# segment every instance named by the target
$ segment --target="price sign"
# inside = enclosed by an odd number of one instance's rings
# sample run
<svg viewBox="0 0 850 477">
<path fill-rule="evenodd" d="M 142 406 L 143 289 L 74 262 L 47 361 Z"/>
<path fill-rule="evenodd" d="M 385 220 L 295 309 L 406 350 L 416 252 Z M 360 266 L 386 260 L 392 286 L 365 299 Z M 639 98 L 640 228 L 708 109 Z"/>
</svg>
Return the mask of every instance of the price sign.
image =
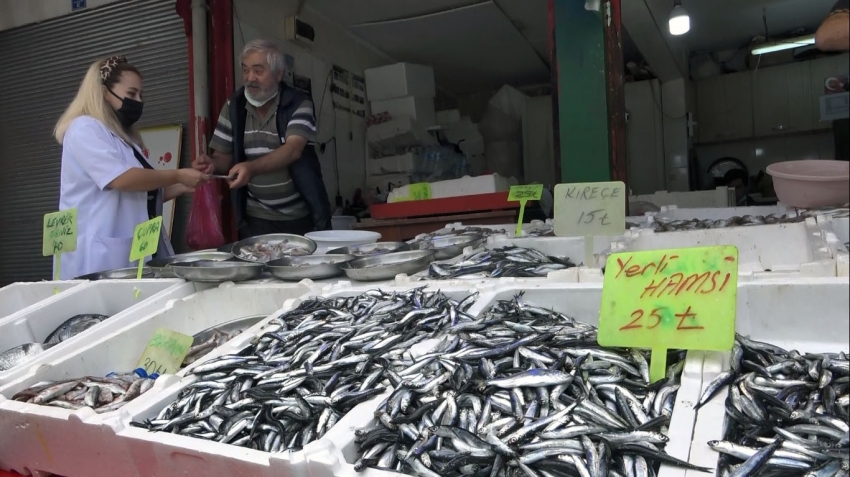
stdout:
<svg viewBox="0 0 850 477">
<path fill-rule="evenodd" d="M 58 281 L 60 277 L 61 254 L 75 251 L 77 247 L 77 209 L 73 208 L 56 212 L 45 214 L 43 224 L 43 256 L 55 256 L 54 279 Z"/>
<path fill-rule="evenodd" d="M 593 236 L 620 235 L 625 232 L 626 202 L 626 188 L 624 182 L 597 182 L 593 183 L 556 184 L 554 194 L 554 231 L 556 236 L 585 236 L 585 266 L 591 266 L 593 261 Z"/>
<path fill-rule="evenodd" d="M 738 250 L 733 245 L 695 248 L 622 253 L 609 256 L 605 270 L 598 336 L 598 343 L 603 346 L 648 348 L 652 350 L 650 373 L 652 382 L 664 378 L 666 366 L 666 350 L 681 349 L 723 351 L 731 349 L 734 341 L 738 269 Z"/>
<path fill-rule="evenodd" d="M 520 237 L 522 230 L 522 225 L 524 218 L 524 211 L 527 201 L 532 200 L 541 200 L 543 189 L 543 184 L 535 184 L 531 185 L 519 185 L 511 186 L 508 198 L 508 202 L 520 201 L 520 211 L 519 213 L 517 227 L 515 235 Z"/>
<path fill-rule="evenodd" d="M 391 200 L 392 203 L 399 202 L 410 201 L 427 200 L 431 199 L 431 188 L 429 183 L 417 183 L 413 184 L 409 184 L 408 186 L 409 195 L 405 197 L 398 197 Z"/>
<path fill-rule="evenodd" d="M 145 257 L 154 255 L 157 251 L 158 247 L 162 222 L 161 216 L 140 224 L 136 227 L 133 238 L 130 254 L 130 261 L 142 260 Z"/>
<path fill-rule="evenodd" d="M 173 374 L 179 370 L 193 343 L 194 338 L 165 328 L 158 328 L 149 342 L 137 364 L 137 368 L 143 368 L 149 374 L 157 373 L 162 374 Z"/>
</svg>

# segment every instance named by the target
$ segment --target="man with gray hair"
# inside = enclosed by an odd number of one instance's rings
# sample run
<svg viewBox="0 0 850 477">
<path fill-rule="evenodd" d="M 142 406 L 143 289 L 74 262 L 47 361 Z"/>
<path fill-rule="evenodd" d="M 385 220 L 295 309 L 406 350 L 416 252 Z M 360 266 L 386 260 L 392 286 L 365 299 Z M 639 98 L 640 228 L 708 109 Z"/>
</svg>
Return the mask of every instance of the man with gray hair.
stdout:
<svg viewBox="0 0 850 477">
<path fill-rule="evenodd" d="M 312 100 L 309 96 L 283 83 L 284 58 L 273 43 L 263 40 L 253 40 L 244 47 L 241 57 L 243 85 L 222 108 L 210 146 L 213 152 L 211 156 L 202 155 L 193 162 L 195 169 L 228 175 L 240 239 L 273 233 L 291 233 L 301 235 L 314 230 L 327 230 L 331 228 L 330 206 L 314 144 L 317 138 L 317 127 Z"/>
</svg>

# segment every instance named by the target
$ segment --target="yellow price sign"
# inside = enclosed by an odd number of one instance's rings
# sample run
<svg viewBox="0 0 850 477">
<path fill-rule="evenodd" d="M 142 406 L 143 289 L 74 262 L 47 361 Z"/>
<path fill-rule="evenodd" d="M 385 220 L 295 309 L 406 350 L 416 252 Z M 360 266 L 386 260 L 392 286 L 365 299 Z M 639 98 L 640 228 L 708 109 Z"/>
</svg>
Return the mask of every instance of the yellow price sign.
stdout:
<svg viewBox="0 0 850 477">
<path fill-rule="evenodd" d="M 508 198 L 508 202 L 520 201 L 520 208 L 517 226 L 515 235 L 519 237 L 522 231 L 522 224 L 524 220 L 524 211 L 527 201 L 532 200 L 541 200 L 543 189 L 543 184 L 535 184 L 531 185 L 519 185 L 511 186 Z"/>
<path fill-rule="evenodd" d="M 650 371 L 652 382 L 664 378 L 666 366 L 666 350 L 674 349 L 724 351 L 731 349 L 734 341 L 738 270 L 738 249 L 733 246 L 719 246 L 620 253 L 609 256 L 605 269 L 598 335 L 598 343 L 603 346 L 645 348 L 653 350 Z"/>
<path fill-rule="evenodd" d="M 399 197 L 392 200 L 393 203 L 398 202 L 426 200 L 431 199 L 431 188 L 429 183 L 415 183 L 407 185 L 409 194 L 405 197 Z"/>
<path fill-rule="evenodd" d="M 60 280 L 61 258 L 61 254 L 75 251 L 77 247 L 77 235 L 78 231 L 77 208 L 73 208 L 46 214 L 45 213 L 43 223 L 43 256 L 55 256 L 54 280 Z M 58 288 L 54 291 L 58 294 Z"/>
<path fill-rule="evenodd" d="M 611 236 L 622 235 L 625 230 L 626 204 L 627 189 L 623 181 L 609 182 L 557 184 L 554 190 L 554 231 L 556 236 L 585 236 L 585 266 L 593 266 L 593 246 L 594 236 Z"/>
<path fill-rule="evenodd" d="M 164 328 L 158 328 L 149 342 L 138 362 L 136 367 L 144 369 L 149 375 L 154 373 L 163 374 L 173 374 L 179 370 L 194 341 L 193 337 Z"/>
<path fill-rule="evenodd" d="M 150 220 L 139 224 L 135 229 L 130 252 L 130 261 L 142 260 L 145 257 L 154 255 L 157 251 L 158 247 L 162 222 L 162 217 L 160 216 Z"/>
</svg>

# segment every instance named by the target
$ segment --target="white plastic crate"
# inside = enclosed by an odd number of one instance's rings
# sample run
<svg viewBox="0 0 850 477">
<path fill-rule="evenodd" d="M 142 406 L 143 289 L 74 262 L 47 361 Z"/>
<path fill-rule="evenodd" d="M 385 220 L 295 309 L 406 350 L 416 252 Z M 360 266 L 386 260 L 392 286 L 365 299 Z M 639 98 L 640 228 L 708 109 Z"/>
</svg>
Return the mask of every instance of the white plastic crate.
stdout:
<svg viewBox="0 0 850 477">
<path fill-rule="evenodd" d="M 652 230 L 640 229 L 627 231 L 623 240 L 612 244 L 611 253 L 682 248 L 706 246 L 731 245 L 738 247 L 739 257 L 739 273 L 743 280 L 781 275 L 820 277 L 836 276 L 836 263 L 827 245 L 824 235 L 812 217 L 803 222 L 798 223 L 724 228 L 656 233 Z"/>
<path fill-rule="evenodd" d="M 137 318 L 132 322 L 76 351 L 34 369 L 32 373 L 0 388 L 0 425 L 4 430 L 0 435 L 0 465 L 20 472 L 26 469 L 69 475 L 99 475 L 99 468 L 110 470 L 121 468 L 128 472 L 132 467 L 127 449 L 114 435 L 130 421 L 128 416 L 138 409 L 146 409 L 149 401 L 157 402 L 163 399 L 162 392 L 168 394 L 172 384 L 178 383 L 183 372 L 159 378 L 153 388 L 121 409 L 111 413 L 97 414 L 87 408 L 74 411 L 11 401 L 12 395 L 41 381 L 54 381 L 86 376 L 103 376 L 113 371 L 124 372 L 134 369 L 148 341 L 158 327 L 164 327 L 190 336 L 221 323 L 242 317 L 274 314 L 287 300 L 310 293 L 310 282 L 298 284 L 238 285 L 231 283 L 168 302 L 153 312 Z M 85 443 L 86 448 L 96 448 L 117 466 L 105 465 L 103 460 L 78 458 L 66 449 L 83 450 L 77 442 Z M 250 329 L 257 329 L 267 323 L 266 318 Z M 38 430 L 48 430 L 50 435 L 39 436 Z M 227 469 L 226 463 L 216 469 Z M 152 475 L 140 470 L 140 475 Z M 190 472 L 186 475 L 202 475 Z"/>
<path fill-rule="evenodd" d="M 847 338 L 850 333 L 850 323 L 847 318 L 847 313 L 850 308 L 849 282 L 847 277 L 832 278 L 780 278 L 739 284 L 736 316 L 736 332 L 757 341 L 765 341 L 789 350 L 797 350 L 802 353 L 837 352 L 850 352 L 850 345 Z M 727 390 L 723 389 L 698 411 L 691 451 L 691 463 L 715 469 L 719 455 L 707 445 L 708 440 L 722 440 L 725 417 L 725 403 Z M 705 386 L 720 373 L 729 368 L 729 353 L 712 352 L 707 354 L 703 369 L 703 382 Z M 704 473 L 689 471 L 687 477 L 703 477 Z"/>
<path fill-rule="evenodd" d="M 148 399 L 131 408 L 125 407 L 120 411 L 121 417 L 110 425 L 118 433 L 110 438 L 118 441 L 133 462 L 133 469 L 140 475 L 237 475 L 257 477 L 306 476 L 305 452 L 286 452 L 274 454 L 167 433 L 155 433 L 139 428 L 129 426 L 130 421 L 144 420 L 155 415 L 175 398 L 182 388 L 194 382 L 195 378 L 190 376 L 179 382 L 173 383 L 152 399 Z M 314 296 L 355 296 L 378 287 L 372 286 L 353 286 L 349 283 L 342 282 L 315 289 L 301 298 L 305 299 Z M 206 359 L 225 354 L 237 352 L 247 346 L 263 325 L 262 322 L 208 355 Z M 462 298 L 475 291 L 467 286 L 456 286 L 446 285 L 438 288 L 447 295 L 456 298 Z M 275 316 L 299 306 L 301 299 L 288 300 Z M 381 286 L 380 289 L 389 292 L 410 290 L 411 286 Z"/>
<path fill-rule="evenodd" d="M 387 394 L 360 405 L 345 416 L 320 440 L 307 445 L 304 450 L 308 464 L 310 477 L 401 477 L 405 474 L 373 469 L 356 472 L 353 467 L 358 455 L 357 446 L 354 442 L 354 431 L 375 425 L 373 412 Z M 469 309 L 469 313 L 476 316 L 488 309 L 496 300 L 511 299 L 520 291 L 524 291 L 523 300 L 546 308 L 553 308 L 583 322 L 598 325 L 598 319 L 602 289 L 600 284 L 576 285 L 541 284 L 532 288 L 527 287 L 523 284 L 498 285 L 482 292 L 478 302 Z M 687 460 L 694 417 L 692 407 L 698 396 L 702 383 L 701 372 L 703 364 L 704 352 L 689 352 L 682 378 L 682 385 L 678 392 L 669 428 L 670 440 L 665 450 L 671 455 Z M 682 470 L 663 466 L 659 477 L 679 477 L 685 475 Z"/>
<path fill-rule="evenodd" d="M 845 217 L 839 218 L 835 218 L 824 216 L 818 216 L 816 219 L 819 226 L 825 235 L 825 239 L 832 254 L 836 261 L 837 276 L 845 277 L 850 275 L 850 255 L 847 244 L 850 239 L 850 218 Z"/>
<path fill-rule="evenodd" d="M 43 343 L 49 334 L 70 318 L 79 314 L 100 314 L 110 316 L 110 318 L 78 335 L 46 350 L 23 365 L 0 373 L 0 386 L 27 374 L 30 370 L 63 356 L 87 342 L 91 342 L 161 307 L 169 300 L 184 297 L 195 292 L 195 286 L 182 280 L 169 279 L 165 280 L 122 280 L 98 281 L 70 289 L 56 299 L 43 302 L 0 323 L 0 349 L 7 350 L 25 343 Z M 139 297 L 134 296 L 138 289 Z"/>
<path fill-rule="evenodd" d="M 628 198 L 629 202 L 643 201 L 648 202 L 660 207 L 676 205 L 680 208 L 728 207 L 733 207 L 736 203 L 734 190 L 721 185 L 714 190 L 683 192 L 678 192 L 658 191 L 652 194 L 632 196 Z"/>
<path fill-rule="evenodd" d="M 60 294 L 77 286 L 88 282 L 83 281 L 46 281 L 42 282 L 22 282 L 14 283 L 0 289 L 0 322 L 11 315 L 25 309 L 42 301 L 54 298 L 58 298 Z"/>
<path fill-rule="evenodd" d="M 368 161 L 368 171 L 370 177 L 395 174 L 410 174 L 415 170 L 416 162 L 418 155 L 413 153 L 407 153 L 405 154 L 379 158 L 373 158 Z"/>
</svg>

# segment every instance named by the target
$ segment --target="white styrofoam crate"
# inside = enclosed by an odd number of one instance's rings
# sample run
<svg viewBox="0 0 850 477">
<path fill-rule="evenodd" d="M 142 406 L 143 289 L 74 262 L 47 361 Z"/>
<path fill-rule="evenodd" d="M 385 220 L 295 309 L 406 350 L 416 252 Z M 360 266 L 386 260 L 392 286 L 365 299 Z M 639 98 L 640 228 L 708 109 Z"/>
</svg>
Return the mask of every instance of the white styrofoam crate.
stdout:
<svg viewBox="0 0 850 477">
<path fill-rule="evenodd" d="M 378 147 L 391 149 L 407 147 L 422 146 L 436 146 L 438 144 L 434 136 L 427 131 L 427 126 L 420 124 L 411 118 L 401 117 L 383 123 L 372 125 L 367 127 L 367 139 L 369 143 Z"/>
<path fill-rule="evenodd" d="M 368 172 L 371 177 L 394 174 L 403 174 L 408 175 L 414 171 L 416 166 L 416 160 L 418 155 L 411 152 L 405 154 L 379 158 L 374 158 L 368 161 Z"/>
<path fill-rule="evenodd" d="M 0 426 L 5 430 L 0 437 L 0 467 L 21 471 L 27 469 L 69 475 L 105 475 L 97 468 L 116 469 L 98 460 L 79 459 L 67 449 L 97 448 L 129 472 L 131 463 L 128 451 L 115 436 L 136 409 L 146 409 L 149 401 L 156 402 L 163 399 L 161 393 L 168 395 L 172 385 L 179 382 L 185 371 L 159 378 L 152 389 L 113 413 L 97 414 L 87 408 L 73 411 L 8 400 L 12 395 L 41 381 L 54 381 L 86 376 L 103 376 L 111 372 L 125 372 L 134 369 L 148 341 L 158 327 L 164 327 L 183 334 L 192 335 L 221 323 L 248 316 L 273 315 L 282 308 L 287 300 L 309 293 L 313 282 L 306 281 L 298 284 L 235 285 L 231 283 L 173 300 L 117 330 L 63 357 L 42 365 L 31 374 L 0 388 Z M 259 329 L 267 323 L 268 317 L 246 331 Z M 50 429 L 49 435 L 40 436 L 38 430 Z M 152 475 L 141 470 L 139 475 Z"/>
<path fill-rule="evenodd" d="M 537 250 L 547 255 L 568 259 L 577 265 L 582 264 L 588 268 L 600 269 L 604 264 L 605 255 L 615 242 L 623 239 L 623 236 L 597 236 L 593 238 L 593 263 L 586 263 L 585 253 L 585 237 L 527 237 L 513 238 L 502 235 L 490 236 L 484 246 L 488 249 L 494 249 L 509 246 L 523 247 Z"/>
<path fill-rule="evenodd" d="M 42 282 L 22 282 L 14 283 L 0 289 L 0 323 L 9 316 L 47 299 L 56 298 L 63 292 L 80 285 L 88 283 L 84 281 L 46 281 Z"/>
<path fill-rule="evenodd" d="M 727 207 L 732 207 L 736 204 L 734 190 L 721 185 L 714 190 L 683 192 L 678 192 L 658 191 L 652 194 L 632 196 L 628 198 L 629 202 L 641 201 L 648 202 L 660 207 L 675 205 L 681 208 Z"/>
<path fill-rule="evenodd" d="M 117 433 L 110 438 L 118 441 L 133 462 L 133 468 L 141 475 L 211 475 L 278 476 L 308 476 L 304 452 L 286 452 L 274 454 L 167 433 L 155 433 L 128 425 L 132 420 L 139 421 L 155 416 L 162 408 L 171 402 L 184 387 L 194 382 L 195 378 L 191 375 L 179 382 L 172 383 L 153 399 L 147 399 L 135 406 L 123 408 L 120 412 L 121 417 L 110 424 Z M 375 290 L 375 286 L 353 286 L 345 281 L 314 289 L 301 298 L 306 299 L 312 296 L 355 296 L 369 290 Z M 220 355 L 238 352 L 249 344 L 265 323 L 256 325 L 207 356 L 207 360 Z M 438 289 L 450 297 L 462 298 L 476 291 L 465 284 L 453 285 L 447 284 Z M 272 316 L 277 316 L 296 307 L 301 303 L 302 299 L 292 299 L 285 302 L 283 309 Z M 380 289 L 389 292 L 411 290 L 410 286 L 390 286 L 380 286 Z"/>
<path fill-rule="evenodd" d="M 516 179 L 503 177 L 497 174 L 490 174 L 475 177 L 465 176 L 461 178 L 434 182 L 430 182 L 431 199 L 493 193 L 496 192 L 507 192 L 511 186 L 516 184 Z M 392 202 L 395 197 L 404 198 L 410 195 L 409 187 L 405 186 L 394 190 L 389 194 L 388 202 Z"/>
<path fill-rule="evenodd" d="M 422 96 L 433 98 L 436 94 L 436 88 L 433 69 L 429 66 L 407 63 L 397 63 L 380 67 L 367 69 L 364 71 L 368 100 L 373 101 L 411 96 Z"/>
<path fill-rule="evenodd" d="M 375 426 L 373 411 L 385 399 L 386 393 L 360 405 L 344 417 L 326 434 L 325 438 L 310 444 L 304 448 L 310 477 L 403 477 L 402 473 L 370 469 L 357 473 L 353 467 L 358 455 L 357 446 L 354 442 L 354 431 Z M 582 285 L 578 284 L 565 285 L 543 283 L 529 288 L 524 284 L 500 284 L 481 292 L 480 300 L 467 311 L 474 316 L 479 316 L 497 300 L 511 299 L 520 291 L 524 292 L 523 300 L 545 308 L 551 308 L 583 322 L 598 326 L 598 320 L 602 289 L 601 284 Z M 701 372 L 703 364 L 704 352 L 690 352 L 687 357 L 681 387 L 678 392 L 669 429 L 670 441 L 665 449 L 670 455 L 687 460 L 694 418 L 693 405 L 697 398 L 702 384 Z M 663 466 L 659 477 L 677 477 L 685 475 L 681 470 Z"/>
<path fill-rule="evenodd" d="M 50 333 L 71 317 L 80 314 L 101 314 L 111 317 L 74 337 L 56 345 L 36 356 L 28 363 L 0 373 L 0 386 L 27 374 L 33 369 L 67 354 L 84 343 L 93 341 L 162 306 L 169 300 L 183 297 L 195 293 L 195 285 L 178 279 L 154 280 L 119 280 L 99 281 L 73 288 L 62 294 L 56 299 L 43 302 L 0 323 L 0 349 L 6 350 L 25 343 L 42 343 Z M 134 296 L 138 289 L 139 297 Z"/>
<path fill-rule="evenodd" d="M 797 223 L 667 232 L 659 233 L 646 229 L 638 229 L 627 231 L 623 240 L 612 243 L 610 253 L 617 253 L 634 251 L 657 250 L 707 246 L 732 245 L 738 247 L 739 257 L 739 275 L 744 279 L 781 275 L 821 277 L 836 276 L 836 262 L 827 245 L 824 235 L 813 218 L 809 218 L 804 222 Z"/>
<path fill-rule="evenodd" d="M 850 345 L 847 338 L 850 333 L 850 323 L 846 317 L 850 305 L 849 282 L 847 277 L 827 278 L 790 278 L 786 277 L 739 284 L 736 315 L 736 332 L 753 340 L 768 342 L 788 350 L 796 350 L 802 353 L 839 352 L 850 352 Z M 723 389 L 708 403 L 699 409 L 691 450 L 691 463 L 710 468 L 716 468 L 718 456 L 706 443 L 712 440 L 722 440 L 725 417 L 725 404 L 727 389 Z M 703 369 L 703 382 L 706 386 L 718 375 L 729 367 L 729 352 L 712 352 L 707 354 Z M 689 471 L 687 477 L 703 477 L 704 473 Z"/>
<path fill-rule="evenodd" d="M 761 216 L 766 216 L 772 214 L 778 217 L 784 215 L 791 217 L 796 217 L 797 213 L 796 209 L 788 207 L 781 205 L 767 206 L 726 207 L 690 208 L 681 208 L 675 205 L 665 206 L 661 206 L 660 212 L 650 214 L 660 217 L 678 220 L 688 220 L 692 219 L 707 220 L 722 220 L 737 216 L 742 218 L 744 215 Z"/>
<path fill-rule="evenodd" d="M 847 244 L 850 239 L 850 218 L 844 217 L 836 218 L 825 216 L 816 217 L 818 225 L 825 235 L 825 239 L 831 252 L 836 260 L 837 276 L 845 277 L 850 275 L 850 254 L 848 250 Z"/>
<path fill-rule="evenodd" d="M 421 125 L 428 127 L 433 126 L 437 124 L 435 106 L 433 97 L 423 96 L 406 96 L 404 97 L 391 99 L 370 101 L 371 114 L 388 113 L 392 118 L 407 117 L 415 120 Z"/>
</svg>

